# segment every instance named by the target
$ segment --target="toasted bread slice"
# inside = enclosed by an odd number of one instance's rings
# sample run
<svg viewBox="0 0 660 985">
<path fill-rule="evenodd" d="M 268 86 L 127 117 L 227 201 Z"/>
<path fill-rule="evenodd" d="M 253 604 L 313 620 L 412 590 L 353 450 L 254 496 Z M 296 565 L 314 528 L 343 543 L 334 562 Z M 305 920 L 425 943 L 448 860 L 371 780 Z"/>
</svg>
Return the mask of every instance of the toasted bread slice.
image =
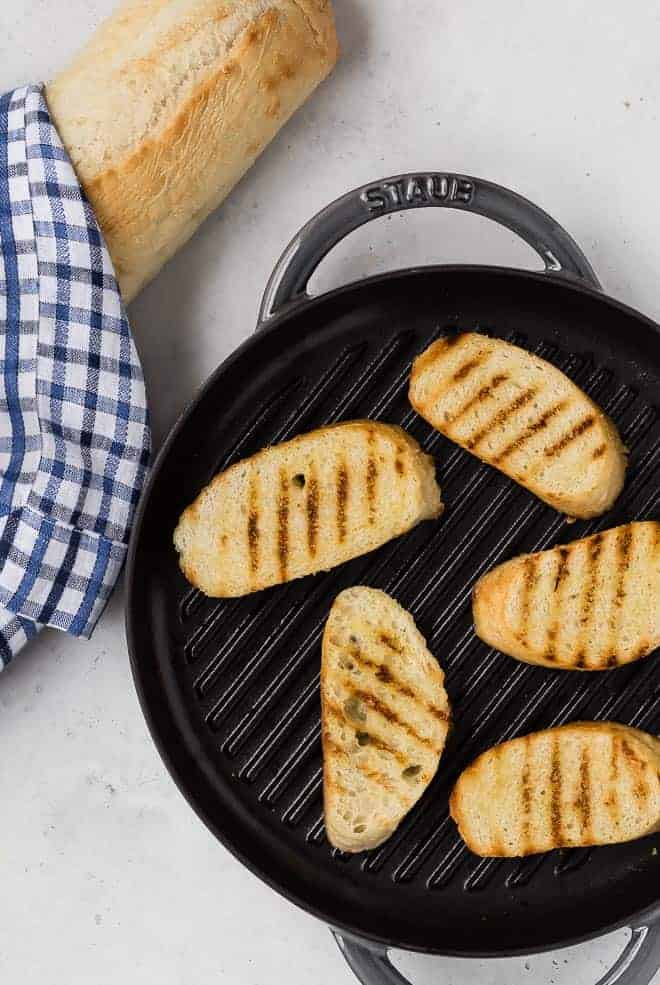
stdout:
<svg viewBox="0 0 660 985">
<path fill-rule="evenodd" d="M 333 604 L 324 632 L 321 680 L 325 821 L 327 836 L 332 845 L 350 853 L 375 848 L 389 837 L 426 789 L 438 767 L 449 727 L 450 709 L 442 671 L 428 649 L 410 614 L 386 593 L 366 587 L 353 587 L 342 592 Z"/>
<path fill-rule="evenodd" d="M 473 595 L 473 616 L 477 635 L 490 645 L 522 661 L 558 669 L 594 671 L 612 669 L 646 656 L 660 645 L 660 522 L 633 522 L 547 551 L 515 558 L 491 570 L 477 582 Z"/>
<path fill-rule="evenodd" d="M 660 831 L 660 740 L 646 733 L 614 722 L 569 724 L 508 741 L 481 754 L 460 776 L 450 797 L 450 811 L 469 850 L 486 857 L 516 857 L 562 848 L 610 844 L 628 841 Z"/>
<path fill-rule="evenodd" d="M 375 421 L 361 420 L 326 427 L 268 448 L 218 474 L 182 515 L 173 537 L 183 572 L 191 583 L 210 597 L 240 596 L 330 568 L 374 549 L 426 519 L 438 517 L 443 509 L 432 460 L 403 429 Z"/>
<path fill-rule="evenodd" d="M 623 487 L 626 462 L 624 449 L 614 424 L 579 388 L 550 363 L 511 344 L 474 333 L 466 333 L 438 340 L 414 361 L 409 394 L 414 409 L 436 429 L 489 464 L 493 465 L 555 508 L 574 517 L 592 517 L 607 511 Z"/>
</svg>

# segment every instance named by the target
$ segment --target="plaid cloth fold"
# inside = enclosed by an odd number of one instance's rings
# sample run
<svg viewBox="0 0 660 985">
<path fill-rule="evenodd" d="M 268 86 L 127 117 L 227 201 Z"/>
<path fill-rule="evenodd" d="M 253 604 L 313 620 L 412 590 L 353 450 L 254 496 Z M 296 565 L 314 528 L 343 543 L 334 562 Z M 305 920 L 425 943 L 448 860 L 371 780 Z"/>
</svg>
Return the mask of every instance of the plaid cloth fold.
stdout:
<svg viewBox="0 0 660 985">
<path fill-rule="evenodd" d="M 106 603 L 124 562 L 132 520 L 148 466 L 150 442 L 144 381 L 107 247 L 51 119 L 40 85 L 19 89 L 0 98 L 0 371 L 4 391 L 0 400 L 0 668 L 45 624 L 88 638 Z"/>
</svg>

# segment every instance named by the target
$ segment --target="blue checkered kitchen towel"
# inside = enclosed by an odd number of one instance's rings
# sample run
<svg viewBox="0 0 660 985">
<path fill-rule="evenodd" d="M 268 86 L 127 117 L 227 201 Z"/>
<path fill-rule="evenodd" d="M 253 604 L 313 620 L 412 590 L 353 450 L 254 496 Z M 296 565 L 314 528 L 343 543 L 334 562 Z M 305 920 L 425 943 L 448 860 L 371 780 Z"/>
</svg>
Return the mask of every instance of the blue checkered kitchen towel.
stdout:
<svg viewBox="0 0 660 985">
<path fill-rule="evenodd" d="M 0 510 L 0 668 L 45 624 L 87 638 L 104 608 L 124 562 L 133 515 L 146 474 L 149 455 L 149 431 L 143 375 L 129 329 L 107 247 L 49 115 L 41 86 L 21 88 L 0 98 Z"/>
</svg>

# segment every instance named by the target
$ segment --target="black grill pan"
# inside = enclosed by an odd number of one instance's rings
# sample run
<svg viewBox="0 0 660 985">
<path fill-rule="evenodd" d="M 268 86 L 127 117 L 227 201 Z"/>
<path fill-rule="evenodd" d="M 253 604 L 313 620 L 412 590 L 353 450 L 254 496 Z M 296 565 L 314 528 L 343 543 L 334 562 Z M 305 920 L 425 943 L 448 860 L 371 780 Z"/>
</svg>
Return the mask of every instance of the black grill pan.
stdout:
<svg viewBox="0 0 660 985">
<path fill-rule="evenodd" d="M 472 633 L 470 590 L 481 573 L 516 553 L 537 550 L 630 520 L 657 518 L 660 499 L 660 332 L 654 322 L 601 294 L 598 281 L 578 246 L 547 215 L 513 193 L 477 179 L 435 173 L 400 176 L 348 193 L 309 223 L 288 247 L 267 289 L 262 310 L 262 328 L 218 369 L 168 437 L 144 495 L 130 552 L 127 629 L 135 682 L 154 738 L 178 786 L 204 821 L 233 853 L 270 885 L 341 932 L 348 960 L 364 981 L 402 982 L 381 949 L 393 946 L 443 954 L 491 956 L 537 951 L 576 942 L 625 924 L 637 927 L 620 967 L 623 982 L 647 982 L 658 963 L 660 901 L 658 836 L 616 847 L 553 853 L 522 860 L 479 860 L 464 847 L 447 812 L 448 793 L 459 772 L 476 754 L 503 739 L 578 719 L 613 719 L 660 733 L 660 675 L 656 655 L 611 673 L 575 674 L 521 664 L 488 648 Z M 263 447 L 327 423 L 367 416 L 403 425 L 435 458 L 446 510 L 442 518 L 333 571 L 236 600 L 208 600 L 188 585 L 178 567 L 171 536 L 180 513 L 217 471 Z M 410 610 L 446 673 L 456 725 L 433 784 L 393 837 L 377 850 L 353 857 L 331 850 L 325 839 L 322 810 L 319 675 L 321 634 L 332 600 L 342 588 L 360 582 L 387 590 Z M 441 437 L 411 410 L 406 397 L 411 360 L 435 338 L 455 329 L 483 331 L 525 346 L 561 368 L 614 418 L 631 453 L 626 488 L 612 511 L 597 520 L 572 524 L 526 491 Z M 353 228 L 385 212 L 428 205 L 462 209 L 488 215 L 521 234 L 545 261 L 546 273 L 473 266 L 426 267 L 375 277 L 312 300 L 304 292 L 309 276 L 327 250 Z"/>
</svg>

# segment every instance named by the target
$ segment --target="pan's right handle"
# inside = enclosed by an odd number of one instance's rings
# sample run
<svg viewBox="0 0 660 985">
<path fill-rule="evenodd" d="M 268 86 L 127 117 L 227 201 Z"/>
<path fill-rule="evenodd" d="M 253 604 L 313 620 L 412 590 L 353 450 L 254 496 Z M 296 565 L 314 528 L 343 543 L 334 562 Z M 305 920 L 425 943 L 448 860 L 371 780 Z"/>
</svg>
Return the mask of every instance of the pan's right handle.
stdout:
<svg viewBox="0 0 660 985">
<path fill-rule="evenodd" d="M 624 949 L 608 972 L 598 981 L 596 985 L 649 985 L 660 967 L 660 920 L 655 920 L 631 930 L 631 935 Z M 363 944 L 333 931 L 334 936 L 345 959 L 361 985 L 412 985 L 393 965 L 386 948 Z"/>
<path fill-rule="evenodd" d="M 394 176 L 354 189 L 325 207 L 296 234 L 280 258 L 267 285 L 261 305 L 257 328 L 261 328 L 273 316 L 294 303 L 306 299 L 308 282 L 321 261 L 331 249 L 354 230 L 376 218 L 394 212 L 422 208 L 443 208 L 479 214 L 494 221 L 516 233 L 541 256 L 547 273 L 577 279 L 599 291 L 600 284 L 589 262 L 575 241 L 552 217 L 528 200 L 507 188 L 481 179 L 460 174 L 437 172 L 418 172 Z"/>
<path fill-rule="evenodd" d="M 631 930 L 631 936 L 624 949 L 611 969 L 598 981 L 597 985 L 649 985 L 660 967 L 660 919 L 654 921 Z"/>
</svg>

